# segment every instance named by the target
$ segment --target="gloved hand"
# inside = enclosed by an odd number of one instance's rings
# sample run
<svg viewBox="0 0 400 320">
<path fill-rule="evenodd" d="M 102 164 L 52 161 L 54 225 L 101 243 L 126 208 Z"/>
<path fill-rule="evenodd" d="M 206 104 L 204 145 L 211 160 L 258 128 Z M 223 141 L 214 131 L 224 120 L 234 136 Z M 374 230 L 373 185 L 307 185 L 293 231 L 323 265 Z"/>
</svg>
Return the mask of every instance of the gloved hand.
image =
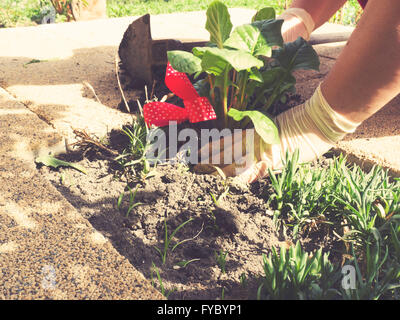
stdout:
<svg viewBox="0 0 400 320">
<path fill-rule="evenodd" d="M 305 40 L 309 40 L 311 32 L 314 30 L 315 25 L 313 20 L 311 16 L 308 12 L 303 9 L 299 8 L 289 8 L 276 18 L 285 20 L 282 26 L 282 35 L 285 42 L 291 42 L 296 40 L 299 36 L 304 38 Z"/>
<path fill-rule="evenodd" d="M 254 139 L 246 139 L 246 132 L 239 133 L 243 139 L 238 139 L 234 136 L 230 147 L 223 149 L 224 139 L 218 142 L 220 147 L 210 144 L 205 146 L 200 152 L 204 152 L 204 148 L 210 153 L 214 150 L 214 157 L 223 163 L 224 159 L 224 152 L 230 157 L 239 149 L 243 157 L 229 165 L 218 165 L 226 176 L 236 176 L 242 182 L 253 182 L 267 175 L 269 168 L 276 170 L 283 168 L 282 160 L 287 151 L 291 154 L 299 148 L 299 163 L 312 161 L 328 151 L 336 142 L 340 140 L 348 133 L 353 133 L 359 124 L 349 120 L 332 109 L 324 98 L 319 85 L 311 98 L 303 104 L 288 110 L 278 115 L 274 120 L 279 130 L 280 144 L 272 145 L 266 144 L 254 131 Z M 195 167 L 196 172 L 204 172 L 211 169 L 216 173 L 215 166 L 200 164 Z"/>
</svg>

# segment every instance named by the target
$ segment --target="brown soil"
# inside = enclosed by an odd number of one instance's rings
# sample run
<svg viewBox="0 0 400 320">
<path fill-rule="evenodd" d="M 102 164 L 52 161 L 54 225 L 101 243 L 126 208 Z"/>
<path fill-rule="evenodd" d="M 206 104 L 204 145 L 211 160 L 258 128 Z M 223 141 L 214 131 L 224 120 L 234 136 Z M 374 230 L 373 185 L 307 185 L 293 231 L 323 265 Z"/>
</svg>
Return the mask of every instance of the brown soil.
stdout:
<svg viewBox="0 0 400 320">
<path fill-rule="evenodd" d="M 133 209 L 128 216 L 129 196 L 126 179 L 117 176 L 113 163 L 99 158 L 83 158 L 78 161 L 76 155 L 66 155 L 63 159 L 75 161 L 87 170 L 87 175 L 70 168 L 60 168 L 56 170 L 46 167 L 39 167 L 40 172 L 49 179 L 70 203 L 99 231 L 110 240 L 116 249 L 132 263 L 147 279 L 151 280 L 153 262 L 159 271 L 166 290 L 175 290 L 170 294 L 169 299 L 221 299 L 223 294 L 225 299 L 255 299 L 260 277 L 263 273 L 262 254 L 270 252 L 272 246 L 290 245 L 291 239 L 278 235 L 272 221 L 272 210 L 266 204 L 269 194 L 269 183 L 267 179 L 252 185 L 250 189 L 244 186 L 231 185 L 228 195 L 215 204 L 210 194 L 219 197 L 226 189 L 226 183 L 219 177 L 207 175 L 197 175 L 181 164 L 167 164 L 158 166 L 153 177 L 137 183 L 130 182 L 130 187 L 133 191 L 137 190 L 134 202 L 140 204 Z M 335 242 L 322 230 L 302 236 L 302 242 L 310 252 L 321 246 L 329 250 Z M 154 247 L 159 247 L 163 251 L 165 233 L 164 222 L 166 218 L 169 236 L 182 222 L 193 219 L 177 232 L 167 252 L 166 261 L 163 265 L 160 254 Z M 226 273 L 222 272 L 216 260 L 216 253 L 227 252 L 226 263 Z M 125 195 L 119 207 L 117 203 L 120 194 L 125 191 Z M 243 273 L 246 277 L 246 286 L 241 285 L 240 278 Z M 197 259 L 183 267 L 176 263 Z M 172 248 L 177 242 L 186 240 L 173 251 Z M 153 273 L 156 287 L 160 288 L 157 276 Z"/>
</svg>

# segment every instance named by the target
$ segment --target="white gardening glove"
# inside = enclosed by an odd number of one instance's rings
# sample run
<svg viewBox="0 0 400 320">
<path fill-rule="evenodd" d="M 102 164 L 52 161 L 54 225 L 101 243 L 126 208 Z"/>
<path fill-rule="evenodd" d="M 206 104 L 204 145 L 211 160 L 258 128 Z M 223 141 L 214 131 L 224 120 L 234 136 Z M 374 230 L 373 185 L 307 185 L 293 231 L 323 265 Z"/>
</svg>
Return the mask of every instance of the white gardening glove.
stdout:
<svg viewBox="0 0 400 320">
<path fill-rule="evenodd" d="M 315 25 L 313 20 L 311 16 L 308 12 L 303 9 L 299 8 L 289 8 L 276 18 L 285 20 L 282 26 L 282 35 L 285 42 L 291 42 L 296 40 L 299 36 L 303 38 L 308 41 L 310 37 L 311 33 L 314 29 Z"/>
<path fill-rule="evenodd" d="M 251 146 L 252 152 L 251 157 L 244 157 L 235 163 L 224 166 L 219 166 L 226 176 L 235 176 L 243 182 L 253 182 L 267 175 L 269 167 L 273 170 L 278 170 L 283 168 L 282 160 L 287 151 L 291 154 L 297 149 L 299 149 L 299 163 L 311 161 L 319 157 L 328 151 L 336 142 L 340 140 L 348 133 L 353 133 L 360 123 L 356 123 L 349 120 L 332 109 L 323 96 L 319 85 L 311 98 L 303 104 L 288 110 L 280 114 L 274 119 L 279 131 L 280 144 L 273 145 L 267 144 L 255 133 Z M 240 143 L 240 150 L 244 150 L 245 139 L 234 139 L 231 150 L 221 149 L 219 156 L 222 162 L 224 158 L 223 151 L 233 154 L 235 149 Z M 214 148 L 210 145 L 205 146 L 210 150 Z M 245 165 L 238 165 L 238 163 L 245 163 Z M 198 168 L 205 168 L 199 164 Z M 219 145 L 223 146 L 222 141 Z"/>
</svg>

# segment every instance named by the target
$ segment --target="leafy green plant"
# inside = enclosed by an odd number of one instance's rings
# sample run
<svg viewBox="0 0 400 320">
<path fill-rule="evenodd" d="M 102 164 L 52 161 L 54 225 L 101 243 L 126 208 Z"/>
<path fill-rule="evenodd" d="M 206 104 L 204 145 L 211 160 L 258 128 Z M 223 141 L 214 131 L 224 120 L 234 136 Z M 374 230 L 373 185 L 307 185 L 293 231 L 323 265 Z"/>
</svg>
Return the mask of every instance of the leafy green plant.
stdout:
<svg viewBox="0 0 400 320">
<path fill-rule="evenodd" d="M 169 235 L 168 232 L 167 219 L 164 220 L 164 247 L 161 249 L 157 247 L 154 247 L 156 250 L 160 255 L 162 262 L 163 266 L 166 262 L 166 259 L 168 251 L 170 247 L 172 240 L 178 231 L 182 228 L 188 223 L 194 220 L 191 218 L 181 224 Z M 172 252 L 180 245 L 192 239 L 186 239 L 179 242 L 177 242 L 173 247 L 172 245 L 171 252 Z"/>
<path fill-rule="evenodd" d="M 334 283 L 339 279 L 337 268 L 329 262 L 327 252 L 323 256 L 320 248 L 314 255 L 310 255 L 302 249 L 298 241 L 295 246 L 288 249 L 282 246 L 279 255 L 274 247 L 272 253 L 267 256 L 263 255 L 264 278 L 262 283 L 259 287 L 257 296 L 260 299 L 265 291 L 265 298 L 272 299 L 294 299 L 331 298 L 339 294 L 334 288 Z M 330 278 L 330 282 L 326 281 Z"/>
<path fill-rule="evenodd" d="M 69 162 L 61 160 L 58 159 L 51 155 L 43 155 L 45 156 L 40 156 L 36 158 L 35 157 L 35 162 L 47 166 L 55 168 L 55 169 L 61 166 L 62 167 L 70 167 L 79 171 L 85 174 L 87 174 L 84 168 L 83 168 L 79 165 Z"/>
<path fill-rule="evenodd" d="M 332 167 L 328 169 L 312 168 L 310 164 L 298 164 L 299 150 L 296 150 L 292 155 L 286 154 L 284 162 L 285 166 L 280 173 L 276 173 L 269 169 L 269 175 L 273 192 L 268 201 L 272 203 L 272 205 L 275 210 L 274 217 L 274 221 L 278 229 L 284 223 L 285 227 L 292 227 L 294 238 L 298 235 L 299 230 L 305 225 L 315 221 L 322 223 L 331 223 L 326 220 L 324 214 L 331 202 L 330 193 L 336 177 L 335 172 L 332 171 Z M 282 214 L 285 214 L 285 221 L 277 218 L 282 218 Z"/>
<path fill-rule="evenodd" d="M 379 240 L 372 243 L 368 243 L 363 253 L 364 267 L 360 265 L 354 249 L 354 245 L 352 245 L 353 262 L 356 270 L 357 286 L 353 289 L 342 290 L 343 299 L 348 300 L 377 300 L 381 298 L 400 287 L 400 264 L 396 261 L 389 258 L 389 253 L 387 244 L 384 247 L 384 251 L 382 251 L 382 247 Z M 363 267 L 363 272 L 360 268 Z"/>
<path fill-rule="evenodd" d="M 48 4 L 46 0 L 2 0 L 0 4 L 0 28 L 5 27 L 9 27 L 34 25 L 35 23 L 39 23 L 46 14 L 42 9 Z"/>
<path fill-rule="evenodd" d="M 288 92 L 294 90 L 295 79 L 291 73 L 298 69 L 319 69 L 319 58 L 313 49 L 302 37 L 291 43 L 283 44 L 281 32 L 282 20 L 276 20 L 274 8 L 265 8 L 258 11 L 250 23 L 233 28 L 227 7 L 219 1 L 214 1 L 208 6 L 206 28 L 210 34 L 210 43 L 205 47 L 194 47 L 191 53 L 177 50 L 168 52 L 168 58 L 173 68 L 181 72 L 192 74 L 197 77 L 202 74 L 206 77 L 198 81 L 195 85 L 200 95 L 208 97 L 215 110 L 220 128 L 247 128 L 251 120 L 256 130 L 266 143 L 279 143 L 278 131 L 274 123 L 266 114 L 269 108 Z"/>
<path fill-rule="evenodd" d="M 338 174 L 344 179 L 339 179 L 334 195 L 339 210 L 344 213 L 353 234 L 356 233 L 366 240 L 372 236 L 376 237 L 377 231 L 382 231 L 388 227 L 388 223 L 399 216 L 400 210 L 400 194 L 398 181 L 391 182 L 387 171 L 375 165 L 368 173 L 363 172 L 360 167 L 355 165 L 350 169 L 343 165 L 338 168 Z"/>
<path fill-rule="evenodd" d="M 346 227 L 348 231 L 345 236 L 348 240 L 356 237 L 358 242 L 364 242 L 379 231 L 387 237 L 390 232 L 389 224 L 400 216 L 400 194 L 399 181 L 390 179 L 387 172 L 379 167 L 374 167 L 370 172 L 366 173 L 358 166 L 354 164 L 351 169 L 346 163 L 346 158 L 342 156 L 333 159 L 327 167 L 314 167 L 310 164 L 298 164 L 298 150 L 291 155 L 287 154 L 283 161 L 285 165 L 281 172 L 277 173 L 269 169 L 269 177 L 273 191 L 268 200 L 275 210 L 274 220 L 277 227 L 290 227 L 293 231 L 293 236 L 298 236 L 303 227 L 310 224 L 321 223 L 335 225 L 339 231 Z"/>
<path fill-rule="evenodd" d="M 275 174 L 270 167 L 268 168 L 271 184 L 275 192 L 271 197 L 270 200 L 276 200 L 276 209 L 281 210 L 284 205 L 284 197 L 292 198 L 295 188 L 295 182 L 294 177 L 296 173 L 298 168 L 299 151 L 297 148 L 291 157 L 287 151 L 286 158 L 284 162 L 284 168 L 280 174 Z"/>
<path fill-rule="evenodd" d="M 157 162 L 153 159 L 152 161 L 146 157 L 147 152 L 151 146 L 149 143 L 149 130 L 145 123 L 142 112 L 136 115 L 136 117 L 133 121 L 131 126 L 124 126 L 121 131 L 128 137 L 128 145 L 119 156 L 114 159 L 124 168 L 129 168 L 133 170 L 133 174 L 142 176 L 143 178 L 147 178 L 151 176 L 151 164 L 156 164 Z"/>
</svg>

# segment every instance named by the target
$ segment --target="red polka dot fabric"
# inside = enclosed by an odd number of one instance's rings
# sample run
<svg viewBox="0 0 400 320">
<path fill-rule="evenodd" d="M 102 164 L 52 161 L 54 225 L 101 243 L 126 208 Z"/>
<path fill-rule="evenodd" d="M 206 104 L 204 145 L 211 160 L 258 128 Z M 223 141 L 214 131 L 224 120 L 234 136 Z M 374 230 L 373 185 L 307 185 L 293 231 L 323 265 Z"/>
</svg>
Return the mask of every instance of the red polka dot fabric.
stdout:
<svg viewBox="0 0 400 320">
<path fill-rule="evenodd" d="M 144 105 L 143 110 L 144 119 L 149 127 L 152 125 L 159 127 L 168 125 L 170 121 L 175 121 L 178 123 L 188 120 L 192 123 L 216 119 L 216 115 L 213 107 L 206 97 L 200 97 L 185 73 L 179 72 L 172 68 L 172 66 L 168 63 L 166 72 L 165 83 L 168 88 L 177 96 L 183 100 L 185 108 L 182 108 L 166 102 L 151 102 Z"/>
<path fill-rule="evenodd" d="M 158 127 L 168 126 L 170 121 L 175 121 L 179 123 L 186 121 L 189 117 L 186 109 L 177 106 L 169 103 L 163 102 L 151 102 L 143 106 L 143 114 L 145 121 L 148 126 L 154 125 Z"/>
</svg>

